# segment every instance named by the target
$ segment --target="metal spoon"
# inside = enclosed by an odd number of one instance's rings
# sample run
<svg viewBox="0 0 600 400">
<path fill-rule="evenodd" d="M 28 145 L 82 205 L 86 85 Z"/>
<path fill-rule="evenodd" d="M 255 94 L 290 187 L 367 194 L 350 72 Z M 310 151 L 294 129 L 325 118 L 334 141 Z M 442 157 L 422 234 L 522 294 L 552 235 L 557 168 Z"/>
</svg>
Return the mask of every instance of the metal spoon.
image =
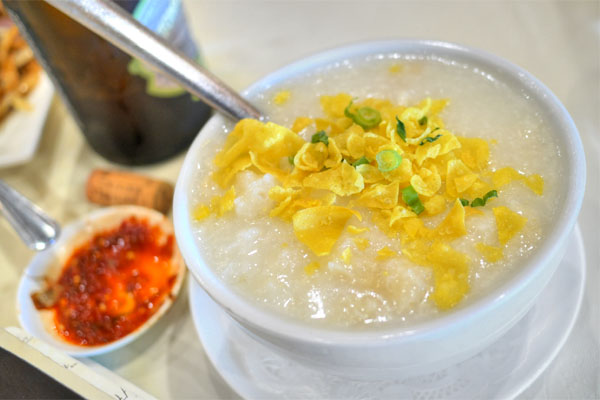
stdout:
<svg viewBox="0 0 600 400">
<path fill-rule="evenodd" d="M 41 209 L 15 190 L 0 180 L 0 211 L 6 218 L 27 246 L 31 249 L 40 251 L 45 249 L 57 240 L 60 233 L 60 227 L 58 223 L 44 213 Z"/>
<path fill-rule="evenodd" d="M 244 118 L 261 118 L 261 113 L 232 89 L 208 71 L 200 67 L 197 63 L 169 45 L 166 41 L 139 23 L 115 3 L 102 0 L 45 0 L 51 5 L 132 56 L 144 61 L 171 78 L 215 109 L 236 120 Z"/>
</svg>

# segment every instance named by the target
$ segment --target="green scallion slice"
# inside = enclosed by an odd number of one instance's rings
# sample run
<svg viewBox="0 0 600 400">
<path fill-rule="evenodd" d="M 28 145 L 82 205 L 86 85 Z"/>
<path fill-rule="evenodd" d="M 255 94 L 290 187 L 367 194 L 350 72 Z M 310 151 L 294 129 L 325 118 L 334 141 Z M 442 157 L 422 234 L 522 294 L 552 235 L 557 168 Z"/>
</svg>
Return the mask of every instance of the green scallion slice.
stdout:
<svg viewBox="0 0 600 400">
<path fill-rule="evenodd" d="M 397 123 L 396 130 L 397 133 L 404 142 L 406 142 L 406 132 L 404 123 L 396 116 Z"/>
<path fill-rule="evenodd" d="M 353 164 L 352 162 L 352 166 L 357 167 L 357 166 L 365 164 L 369 164 L 371 162 L 364 156 L 354 162 Z"/>
<path fill-rule="evenodd" d="M 424 138 L 424 140 L 420 142 L 420 146 L 424 145 L 426 143 L 431 143 L 435 141 L 441 137 L 443 135 L 439 134 L 437 136 L 433 137 L 428 137 Z"/>
<path fill-rule="evenodd" d="M 293 166 L 295 165 L 294 158 L 296 157 L 292 156 L 288 156 L 288 162 Z"/>
<path fill-rule="evenodd" d="M 493 197 L 498 197 L 498 194 L 496 190 L 491 190 L 482 197 L 484 198 L 478 198 L 474 199 L 471 203 L 471 207 L 475 207 L 484 206 L 489 199 Z"/>
<path fill-rule="evenodd" d="M 418 120 L 419 125 L 421 125 L 422 126 L 427 124 L 428 120 L 427 116 L 425 114 L 423 117 Z"/>
<path fill-rule="evenodd" d="M 376 155 L 376 159 L 378 164 L 378 169 L 382 172 L 388 172 L 398 168 L 402 160 L 402 156 L 393 150 L 382 150 Z"/>
<path fill-rule="evenodd" d="M 469 205 L 469 201 L 465 199 L 461 199 L 463 198 L 459 199 L 463 207 L 465 207 Z"/>
<path fill-rule="evenodd" d="M 424 207 L 419 198 L 418 194 L 412 186 L 408 186 L 402 190 L 402 199 L 417 215 L 424 211 Z"/>
<path fill-rule="evenodd" d="M 321 130 L 314 134 L 311 139 L 311 143 L 317 143 L 321 142 L 327 145 L 328 145 L 329 141 L 328 142 L 328 137 L 325 131 L 323 130 Z"/>
<path fill-rule="evenodd" d="M 358 109 L 353 113 L 349 110 L 354 101 L 351 101 L 344 111 L 344 115 L 349 118 L 353 120 L 353 122 L 360 126 L 366 130 L 370 129 L 378 125 L 381 121 L 381 117 L 380 112 L 370 107 L 362 107 Z"/>
</svg>

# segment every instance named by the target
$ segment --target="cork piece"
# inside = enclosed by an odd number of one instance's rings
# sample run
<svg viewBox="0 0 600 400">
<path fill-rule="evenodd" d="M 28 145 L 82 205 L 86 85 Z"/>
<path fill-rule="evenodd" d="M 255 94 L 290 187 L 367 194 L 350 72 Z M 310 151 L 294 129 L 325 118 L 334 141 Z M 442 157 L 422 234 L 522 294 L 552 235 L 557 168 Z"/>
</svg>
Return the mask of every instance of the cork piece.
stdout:
<svg viewBox="0 0 600 400">
<path fill-rule="evenodd" d="M 165 214 L 168 213 L 172 203 L 174 188 L 170 183 L 146 177 L 138 174 L 127 172 L 96 169 L 89 176 L 86 186 L 86 195 L 89 201 L 102 205 L 115 205 L 132 204 L 152 208 Z"/>
</svg>

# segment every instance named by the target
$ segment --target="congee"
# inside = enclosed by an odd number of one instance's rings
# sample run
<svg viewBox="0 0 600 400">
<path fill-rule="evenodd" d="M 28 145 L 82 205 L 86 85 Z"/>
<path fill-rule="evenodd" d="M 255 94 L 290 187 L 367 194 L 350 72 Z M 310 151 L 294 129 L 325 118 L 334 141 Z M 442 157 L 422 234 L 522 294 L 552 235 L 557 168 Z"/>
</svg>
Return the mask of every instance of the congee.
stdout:
<svg viewBox="0 0 600 400">
<path fill-rule="evenodd" d="M 194 185 L 189 189 L 196 239 L 208 265 L 225 282 L 247 300 L 287 317 L 326 327 L 352 327 L 360 329 L 387 324 L 401 325 L 427 320 L 472 302 L 513 275 L 535 251 L 549 230 L 563 196 L 560 186 L 563 162 L 552 127 L 545 122 L 544 111 L 527 96 L 487 71 L 441 58 L 387 54 L 339 62 L 268 89 L 251 99 L 269 117 L 269 121 L 243 120 L 205 137 Z"/>
</svg>

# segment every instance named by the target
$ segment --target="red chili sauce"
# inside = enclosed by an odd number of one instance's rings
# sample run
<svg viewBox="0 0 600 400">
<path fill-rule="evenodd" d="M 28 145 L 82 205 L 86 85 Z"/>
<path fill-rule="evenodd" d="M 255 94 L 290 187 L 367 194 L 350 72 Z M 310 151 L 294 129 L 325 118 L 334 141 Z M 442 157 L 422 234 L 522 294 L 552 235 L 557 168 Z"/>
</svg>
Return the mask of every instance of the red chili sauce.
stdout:
<svg viewBox="0 0 600 400">
<path fill-rule="evenodd" d="M 171 265 L 174 243 L 173 234 L 166 237 L 159 226 L 150 226 L 147 220 L 130 217 L 122 222 L 118 228 L 97 234 L 88 242 L 75 250 L 66 263 L 60 277 L 56 283 L 59 293 L 54 304 L 49 307 L 41 306 L 32 295 L 37 308 L 46 308 L 55 310 L 55 323 L 58 333 L 67 341 L 78 345 L 89 346 L 105 344 L 116 340 L 137 329 L 157 311 L 171 291 L 177 276 Z"/>
</svg>

